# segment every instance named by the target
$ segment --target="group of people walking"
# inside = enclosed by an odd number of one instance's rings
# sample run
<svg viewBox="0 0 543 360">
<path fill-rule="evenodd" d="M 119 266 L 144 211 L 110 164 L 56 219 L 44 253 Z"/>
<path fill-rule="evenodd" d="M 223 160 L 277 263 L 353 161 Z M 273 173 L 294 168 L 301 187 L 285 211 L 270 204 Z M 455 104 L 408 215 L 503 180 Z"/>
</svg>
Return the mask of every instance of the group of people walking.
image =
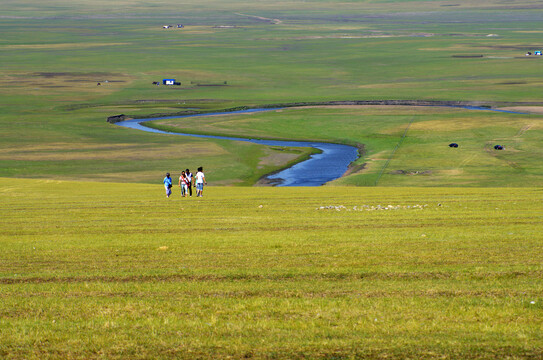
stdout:
<svg viewBox="0 0 543 360">
<path fill-rule="evenodd" d="M 195 176 L 191 173 L 189 169 L 182 171 L 179 177 L 178 187 L 180 187 L 181 197 L 192 196 L 192 186 L 196 187 L 196 197 L 203 197 L 203 188 L 204 184 L 208 185 L 207 184 L 203 171 L 203 167 L 199 167 L 197 172 Z M 166 193 L 166 197 L 170 197 L 172 193 L 172 189 L 173 185 L 170 173 L 166 173 L 166 176 L 163 181 L 165 187 Z"/>
</svg>

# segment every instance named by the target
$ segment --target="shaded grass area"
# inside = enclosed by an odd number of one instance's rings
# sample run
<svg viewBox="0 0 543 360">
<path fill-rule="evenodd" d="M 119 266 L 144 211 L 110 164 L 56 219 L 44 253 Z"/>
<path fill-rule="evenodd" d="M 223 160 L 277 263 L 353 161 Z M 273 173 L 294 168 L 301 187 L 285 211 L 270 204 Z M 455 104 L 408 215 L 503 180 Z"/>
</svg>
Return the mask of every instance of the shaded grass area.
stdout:
<svg viewBox="0 0 543 360">
<path fill-rule="evenodd" d="M 1 218 L 0 305 L 0 353 L 3 358 L 229 358 L 428 358 L 537 358 L 541 356 L 543 283 L 541 236 L 542 193 L 539 189 L 371 188 L 276 188 L 242 188 L 206 187 L 203 198 L 164 198 L 163 187 L 151 185 L 0 179 Z"/>
</svg>

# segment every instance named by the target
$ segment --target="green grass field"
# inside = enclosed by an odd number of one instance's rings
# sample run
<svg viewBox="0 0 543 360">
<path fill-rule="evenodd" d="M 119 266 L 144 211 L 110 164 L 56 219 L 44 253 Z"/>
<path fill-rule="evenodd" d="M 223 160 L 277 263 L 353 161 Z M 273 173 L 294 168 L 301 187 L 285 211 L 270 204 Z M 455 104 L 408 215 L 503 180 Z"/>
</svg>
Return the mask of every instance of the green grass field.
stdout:
<svg viewBox="0 0 543 360">
<path fill-rule="evenodd" d="M 543 186 L 543 152 L 540 146 L 543 135 L 543 125 L 540 115 L 527 115 L 435 107 L 410 106 L 332 106 L 312 108 L 290 108 L 264 113 L 203 117 L 154 121 L 150 126 L 170 131 L 243 136 L 253 138 L 268 138 L 329 141 L 359 146 L 364 154 L 354 165 L 349 175 L 331 183 L 336 185 L 443 186 Z M 496 144 L 506 144 L 506 150 L 497 151 L 492 147 Z M 406 132 L 406 136 L 398 150 L 392 152 Z M 447 146 L 453 142 L 458 142 L 461 147 L 454 149 Z"/>
<path fill-rule="evenodd" d="M 0 62 L 0 125 L 3 135 L 0 141 L 0 177 L 156 183 L 162 172 L 205 165 L 210 179 L 218 184 L 254 184 L 264 173 L 284 167 L 291 159 L 269 163 L 270 148 L 138 133 L 105 123 L 107 116 L 123 113 L 133 116 L 174 113 L 186 110 L 209 111 L 241 106 L 340 100 L 440 100 L 473 102 L 495 106 L 526 104 L 536 113 L 541 111 L 541 57 L 523 55 L 542 47 L 539 25 L 542 8 L 536 1 L 519 1 L 509 5 L 496 1 L 480 2 L 462 1 L 451 4 L 433 1 L 277 2 L 209 1 L 178 4 L 171 0 L 145 4 L 135 1 L 25 1 L 4 1 L 0 23 Z M 492 172 L 487 156 L 467 163 L 474 168 L 453 180 L 449 176 L 465 159 L 435 169 L 444 150 L 437 154 L 433 166 L 398 151 L 393 170 L 424 171 L 428 181 L 413 181 L 405 176 L 383 176 L 381 185 L 447 186 L 452 183 L 476 186 L 540 185 L 541 166 L 538 146 L 530 138 L 539 139 L 539 125 L 531 127 L 522 138 L 526 148 L 519 148 L 517 138 L 506 144 L 508 151 L 500 154 L 497 169 L 508 163 L 519 165 Z M 322 117 L 321 111 L 299 113 L 300 127 L 287 123 L 284 136 L 297 138 L 309 136 L 299 131 L 315 125 L 314 136 L 330 141 L 347 140 L 344 134 L 332 129 L 329 121 L 317 124 L 316 117 Z M 397 143 L 396 133 L 388 139 L 369 139 L 367 135 L 391 130 L 358 122 L 355 136 L 349 134 L 349 141 L 363 144 L 386 156 Z M 366 186 L 374 184 L 379 165 L 369 155 L 358 162 L 368 164 L 367 172 L 346 177 L 342 183 Z M 396 122 L 399 130 L 411 116 L 425 117 L 425 111 L 379 116 L 387 126 Z M 477 141 L 510 140 L 523 128 L 498 127 L 491 133 L 492 139 L 480 137 Z M 442 140 L 465 141 L 476 147 L 472 134 L 441 127 Z M 496 115 L 501 122 L 541 124 L 541 115 L 533 115 L 528 119 Z M 347 114 L 334 118 L 333 124 L 346 132 L 353 124 Z M 180 87 L 153 86 L 151 82 L 172 77 L 183 83 Z M 264 124 L 255 121 L 240 131 L 262 131 Z M 437 121 L 449 121 L 455 114 L 433 114 Z M 163 25 L 185 24 L 183 29 L 162 29 Z M 528 181 L 510 180 L 525 173 Z M 416 136 L 408 140 L 422 141 Z M 476 130 L 485 133 L 488 128 Z"/>
<path fill-rule="evenodd" d="M 543 359 L 543 237 L 542 58 L 524 53 L 541 49 L 543 4 L 535 0 L 501 1 L 306 0 L 282 1 L 203 0 L 198 2 L 115 0 L 3 0 L 0 9 L 0 359 Z M 252 187 L 263 176 L 308 156 L 311 150 L 261 146 L 253 144 L 145 133 L 106 123 L 107 116 L 122 114 L 135 117 L 283 104 L 370 100 L 449 101 L 520 111 L 524 114 L 414 106 L 307 106 L 255 114 L 190 118 L 155 122 L 151 126 L 177 131 L 268 138 L 329 141 L 359 146 L 361 156 L 344 177 L 319 188 Z M 163 173 L 204 166 L 209 184 L 203 198 L 164 197 Z M 182 85 L 173 87 L 151 85 L 165 78 L 176 78 Z M 493 151 L 493 144 L 505 144 L 505 151 Z M 162 29 L 180 23 L 184 28 Z"/>
<path fill-rule="evenodd" d="M 208 186 L 204 198 L 181 198 L 176 191 L 171 199 L 165 199 L 162 186 L 152 185 L 0 179 L 2 230 L 0 272 L 0 356 L 4 359 L 89 358 L 282 358 L 410 358 L 445 359 L 538 358 L 542 357 L 543 254 L 541 228 L 543 195 L 540 189 L 383 188 L 244 188 Z"/>
</svg>

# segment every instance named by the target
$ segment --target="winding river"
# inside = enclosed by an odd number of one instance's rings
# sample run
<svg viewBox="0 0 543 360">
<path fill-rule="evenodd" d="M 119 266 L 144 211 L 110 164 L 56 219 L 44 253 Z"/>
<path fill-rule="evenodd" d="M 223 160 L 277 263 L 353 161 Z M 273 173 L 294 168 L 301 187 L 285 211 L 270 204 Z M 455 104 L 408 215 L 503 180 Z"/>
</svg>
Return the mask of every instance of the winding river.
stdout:
<svg viewBox="0 0 543 360">
<path fill-rule="evenodd" d="M 287 141 L 265 140 L 234 137 L 203 135 L 170 132 L 154 129 L 141 124 L 148 121 L 204 116 L 238 114 L 278 110 L 282 108 L 259 108 L 237 111 L 200 114 L 128 120 L 115 123 L 120 126 L 155 133 L 203 138 L 219 139 L 237 141 L 249 142 L 263 145 L 289 147 L 309 147 L 319 149 L 321 153 L 311 155 L 309 159 L 296 164 L 291 167 L 265 177 L 270 183 L 276 186 L 320 186 L 339 178 L 345 174 L 350 164 L 358 158 L 358 150 L 352 146 L 329 143 L 313 142 Z M 524 114 L 519 112 L 475 106 L 468 106 L 464 105 L 458 106 L 436 105 L 474 110 L 481 110 L 502 112 L 516 114 Z"/>
<path fill-rule="evenodd" d="M 230 112 L 223 112 L 178 116 L 128 120 L 116 123 L 116 125 L 139 130 L 155 133 L 203 138 L 218 139 L 248 142 L 270 146 L 293 147 L 309 147 L 319 149 L 321 153 L 311 155 L 309 159 L 305 160 L 279 172 L 266 176 L 266 179 L 276 186 L 319 186 L 343 176 L 352 162 L 358 158 L 358 152 L 357 148 L 350 146 L 330 143 L 312 142 L 266 140 L 232 137 L 204 135 L 169 132 L 155 129 L 142 125 L 148 121 L 204 116 L 234 114 L 248 113 L 278 110 L 279 108 L 264 108 L 262 109 L 253 109 Z"/>
</svg>

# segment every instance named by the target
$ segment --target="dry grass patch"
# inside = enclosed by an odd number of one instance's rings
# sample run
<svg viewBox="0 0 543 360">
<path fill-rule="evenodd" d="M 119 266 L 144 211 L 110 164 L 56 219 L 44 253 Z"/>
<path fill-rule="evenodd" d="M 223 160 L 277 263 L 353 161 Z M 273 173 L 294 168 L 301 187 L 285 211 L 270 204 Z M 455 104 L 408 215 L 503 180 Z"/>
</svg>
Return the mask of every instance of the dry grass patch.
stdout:
<svg viewBox="0 0 543 360">
<path fill-rule="evenodd" d="M 212 143 L 189 142 L 188 143 L 168 145 L 156 144 L 148 144 L 144 146 L 137 144 L 115 144 L 97 145 L 89 144 L 80 146 L 77 144 L 53 144 L 29 146 L 22 149 L 4 149 L 0 155 L 0 160 L 40 161 L 95 160 L 105 159 L 110 160 L 149 160 L 162 158 L 166 154 L 173 156 L 179 155 L 188 156 L 192 155 L 205 156 L 222 155 L 228 153 L 223 148 L 216 144 Z"/>
<path fill-rule="evenodd" d="M 473 51 L 475 48 L 471 46 L 464 44 L 454 44 L 444 47 L 421 48 L 417 49 L 420 51 L 426 51 L 443 52 L 456 51 L 454 52 L 461 51 Z"/>
<path fill-rule="evenodd" d="M 265 156 L 260 159 L 258 166 L 258 168 L 262 168 L 268 166 L 279 166 L 284 165 L 294 160 L 300 156 L 300 152 L 292 152 L 293 149 L 282 149 L 268 148 L 264 150 Z"/>
<path fill-rule="evenodd" d="M 543 114 L 543 106 L 514 106 L 512 107 L 508 107 L 501 108 L 499 109 L 503 110 L 528 113 L 535 114 Z M 540 124 L 535 124 L 536 126 L 540 126 Z"/>
<path fill-rule="evenodd" d="M 31 73 L 12 73 L 4 74 L 0 79 L 0 92 L 9 95 L 16 93 L 22 93 L 26 96 L 30 95 L 35 96 L 44 96 L 60 94 L 67 94 L 70 96 L 66 100 L 71 102 L 84 101 L 88 100 L 88 94 L 105 95 L 112 93 L 121 89 L 132 83 L 133 78 L 125 74 L 102 72 L 78 73 L 80 72 L 33 72 Z M 96 85 L 100 82 L 100 86 Z"/>
<path fill-rule="evenodd" d="M 211 26 L 186 26 L 182 29 L 179 29 L 175 28 L 165 29 L 159 28 L 158 30 L 156 29 L 153 30 L 168 32 L 176 32 L 180 35 L 182 36 L 185 34 L 213 34 L 218 31 Z"/>
<path fill-rule="evenodd" d="M 33 49 L 44 50 L 51 50 L 58 49 L 62 50 L 67 49 L 83 49 L 97 47 L 112 46 L 116 46 L 131 45 L 131 43 L 57 43 L 55 44 L 28 44 L 10 45 L 6 45 L 0 46 L 0 50 L 29 50 Z"/>
<path fill-rule="evenodd" d="M 449 112 L 465 111 L 462 109 L 457 109 L 449 107 L 425 106 L 395 105 L 318 105 L 314 106 L 292 107 L 288 109 L 330 109 L 353 110 L 351 113 L 344 111 L 337 113 L 342 116 L 346 115 L 387 115 L 432 114 L 451 113 Z"/>
<path fill-rule="evenodd" d="M 390 156 L 391 152 L 391 150 L 386 150 L 370 155 L 372 156 L 368 158 L 368 160 L 375 161 L 387 160 Z"/>
<path fill-rule="evenodd" d="M 425 131 L 444 132 L 461 131 L 473 129 L 482 129 L 486 127 L 499 126 L 505 126 L 511 128 L 516 128 L 521 129 L 533 123 L 533 119 L 510 118 L 506 119 L 499 116 L 492 116 L 483 118 L 477 117 L 464 116 L 451 119 L 421 121 L 415 122 L 410 126 L 410 131 Z M 393 128 L 386 129 L 383 133 L 388 134 L 395 134 L 405 129 L 404 124 Z"/>
<path fill-rule="evenodd" d="M 164 172 L 152 171 L 139 171 L 119 172 L 115 172 L 95 174 L 87 174 L 79 175 L 76 177 L 71 177 L 67 176 L 61 178 L 68 180 L 90 181 L 105 182 L 125 182 L 131 179 L 137 179 L 137 181 L 146 182 L 151 182 L 160 183 L 164 176 Z M 183 170 L 170 170 L 166 169 L 163 171 L 170 171 L 172 175 L 173 184 L 177 184 L 178 174 Z M 177 189 L 175 186 L 173 190 Z"/>
<path fill-rule="evenodd" d="M 385 83 L 371 84 L 357 85 L 353 85 L 353 88 L 360 89 L 389 89 L 387 88 L 394 89 L 406 89 L 415 88 L 419 86 L 420 86 L 420 84 L 416 82 L 411 82 L 399 83 L 396 82 L 392 83 Z M 346 87 L 344 86 L 330 86 L 333 87 Z"/>
<path fill-rule="evenodd" d="M 436 173 L 439 175 L 452 176 L 456 176 L 460 175 L 464 173 L 464 170 L 462 169 L 451 169 L 447 170 L 438 170 Z"/>
</svg>

